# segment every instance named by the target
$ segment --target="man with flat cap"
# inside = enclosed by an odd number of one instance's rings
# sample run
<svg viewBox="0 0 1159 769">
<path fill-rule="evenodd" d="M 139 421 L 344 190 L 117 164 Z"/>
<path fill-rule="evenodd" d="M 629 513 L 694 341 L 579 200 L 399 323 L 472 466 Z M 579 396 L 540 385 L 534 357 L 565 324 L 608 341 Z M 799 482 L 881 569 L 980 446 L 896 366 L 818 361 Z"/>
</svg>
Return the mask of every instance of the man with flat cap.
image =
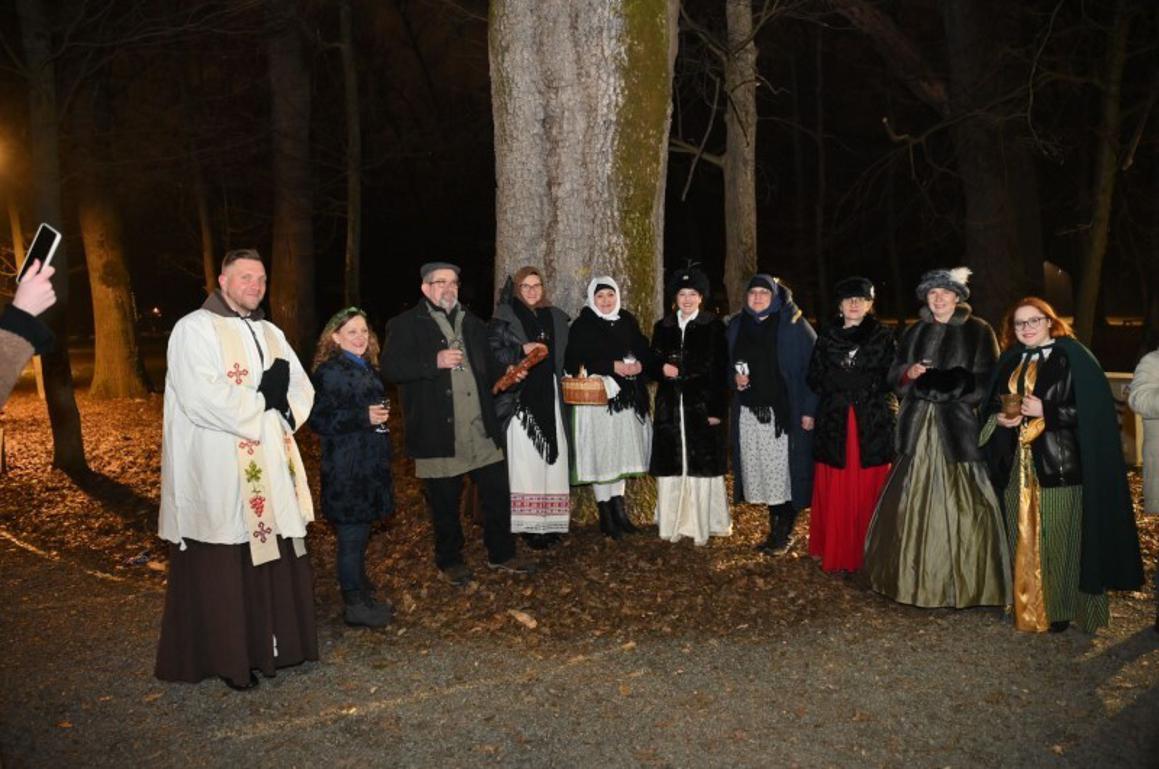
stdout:
<svg viewBox="0 0 1159 769">
<path fill-rule="evenodd" d="M 422 300 L 387 323 L 379 366 L 385 378 L 398 386 L 404 418 L 407 451 L 414 460 L 416 476 L 424 480 L 434 531 L 436 565 L 450 582 L 461 587 L 473 578 L 462 557 L 464 538 L 459 518 L 459 499 L 463 476 L 470 475 L 477 485 L 484 514 L 484 540 L 490 568 L 517 573 L 531 572 L 531 564 L 516 557 L 515 540 L 511 531 L 508 477 L 501 443 L 504 433 L 494 410 L 491 387 L 504 373 L 492 354 L 485 324 L 458 303 L 459 267 L 446 262 L 429 262 L 420 267 Z"/>
</svg>

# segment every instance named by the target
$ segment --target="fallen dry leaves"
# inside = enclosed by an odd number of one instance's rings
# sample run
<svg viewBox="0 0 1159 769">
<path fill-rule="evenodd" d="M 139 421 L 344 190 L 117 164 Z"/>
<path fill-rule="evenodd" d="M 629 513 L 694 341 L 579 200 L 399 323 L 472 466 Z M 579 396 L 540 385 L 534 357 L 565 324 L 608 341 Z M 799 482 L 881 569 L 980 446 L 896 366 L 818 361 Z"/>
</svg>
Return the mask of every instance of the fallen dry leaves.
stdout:
<svg viewBox="0 0 1159 769">
<path fill-rule="evenodd" d="M 481 529 L 465 520 L 466 559 L 477 575 L 466 589 L 457 589 L 441 580 L 433 564 L 433 547 L 423 491 L 401 449 L 401 413 L 391 414 L 395 453 L 396 513 L 373 535 L 368 554 L 369 575 L 396 605 L 395 625 L 386 632 L 402 643 L 424 644 L 426 636 L 406 636 L 408 630 L 420 628 L 450 639 L 482 634 L 530 650 L 551 648 L 560 643 L 613 638 L 627 654 L 644 638 L 677 636 L 711 627 L 718 636 L 752 637 L 826 614 L 855 614 L 872 598 L 858 582 L 824 574 L 807 556 L 807 514 L 797 523 L 798 542 L 787 556 L 771 560 L 756 553 L 753 546 L 766 535 L 767 513 L 759 506 L 734 506 L 734 534 L 697 549 L 688 540 L 674 544 L 658 540 L 654 527 L 615 543 L 603 537 L 594 523 L 594 506 L 589 489 L 576 490 L 571 535 L 549 552 L 524 551 L 539 561 L 543 571 L 532 577 L 515 577 L 486 570 Z M 12 398 L 3 414 L 8 472 L 0 477 L 0 528 L 39 548 L 114 575 L 162 586 L 168 547 L 155 536 L 160 474 L 161 397 L 97 402 L 81 392 L 78 397 L 89 464 L 102 477 L 81 485 L 50 467 L 52 443 L 43 403 L 23 391 Z M 309 540 L 320 619 L 340 624 L 340 602 L 334 576 L 334 541 L 330 527 L 322 519 L 311 526 Z M 649 521 L 655 485 L 645 479 L 629 484 L 629 504 L 636 522 Z M 1143 517 L 1137 517 L 1149 576 L 1159 553 L 1159 517 Z M 297 434 L 313 489 L 317 495 L 318 443 L 307 427 Z M 1133 492 L 1138 500 L 1141 482 L 1137 471 L 1130 476 Z M 872 612 L 853 621 L 876 622 Z M 367 633 L 365 643 L 377 643 L 378 634 Z"/>
</svg>

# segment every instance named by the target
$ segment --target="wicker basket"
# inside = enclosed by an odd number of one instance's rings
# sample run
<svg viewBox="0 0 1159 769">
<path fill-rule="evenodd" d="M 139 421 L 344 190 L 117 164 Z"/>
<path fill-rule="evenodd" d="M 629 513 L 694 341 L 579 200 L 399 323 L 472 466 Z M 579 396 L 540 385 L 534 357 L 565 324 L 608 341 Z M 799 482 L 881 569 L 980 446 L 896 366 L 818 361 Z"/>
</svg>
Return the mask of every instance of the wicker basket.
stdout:
<svg viewBox="0 0 1159 769">
<path fill-rule="evenodd" d="M 606 405 L 608 401 L 607 394 L 603 380 L 599 377 L 563 377 L 561 381 L 564 403 L 571 405 Z"/>
</svg>

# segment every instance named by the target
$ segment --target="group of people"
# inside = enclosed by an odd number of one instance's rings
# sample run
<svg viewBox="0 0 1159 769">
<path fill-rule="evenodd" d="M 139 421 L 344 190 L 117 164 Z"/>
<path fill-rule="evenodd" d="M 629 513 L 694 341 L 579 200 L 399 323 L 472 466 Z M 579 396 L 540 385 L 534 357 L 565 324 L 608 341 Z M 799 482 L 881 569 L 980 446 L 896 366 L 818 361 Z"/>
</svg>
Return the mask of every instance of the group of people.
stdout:
<svg viewBox="0 0 1159 769">
<path fill-rule="evenodd" d="M 766 506 L 770 530 L 758 550 L 772 556 L 791 548 L 797 514 L 811 507 L 808 551 L 827 572 L 864 572 L 873 589 L 900 602 L 926 607 L 1011 606 L 1019 630 L 1063 630 L 1072 620 L 1088 631 L 1108 622 L 1106 590 L 1138 588 L 1142 581 L 1141 559 L 1110 392 L 1099 365 L 1047 303 L 1031 297 L 1014 304 L 1002 325 L 1003 353 L 990 326 L 969 309 L 968 269 L 930 271 L 917 287 L 921 319 L 898 335 L 876 319 L 872 282 L 853 276 L 835 285 L 837 304 L 817 335 L 783 282 L 761 273 L 748 282 L 742 311 L 725 322 L 704 308 L 709 279 L 698 269 L 678 270 L 666 287 L 673 306 L 645 337 L 613 277 L 597 276 L 575 321 L 551 303 L 542 270 L 524 267 L 508 279 L 489 324 L 458 303 L 460 268 L 444 261 L 421 266 L 421 301 L 388 322 L 381 349 L 362 309 L 344 308 L 326 323 L 308 375 L 278 329 L 261 316 L 266 272 L 256 251 L 227 253 L 215 295 L 176 325 L 170 338 L 165 398 L 160 536 L 171 543 L 170 572 L 156 668 L 160 679 L 193 682 L 216 674 L 234 689 L 251 688 L 264 675 L 318 656 L 310 565 L 303 539 L 314 512 L 293 433 L 307 423 L 321 438 L 321 508 L 336 530 L 338 578 L 348 624 L 380 627 L 391 622 L 391 603 L 377 597 L 364 563 L 371 527 L 394 509 L 387 383 L 395 385 L 403 409 L 405 445 L 430 506 L 436 567 L 455 586 L 471 581 L 459 511 L 464 478 L 474 480 L 489 568 L 512 573 L 532 573 L 536 562 L 517 553 L 519 538 L 531 549 L 550 548 L 569 530 L 572 486 L 591 485 L 603 534 L 616 540 L 638 531 L 625 503 L 626 479 L 647 474 L 657 478 L 656 524 L 661 538 L 702 544 L 733 531 L 724 477 L 731 453 L 735 502 Z M 598 377 L 607 405 L 568 405 L 563 390 L 569 377 Z M 1159 383 L 1131 395 L 1154 404 Z"/>
</svg>

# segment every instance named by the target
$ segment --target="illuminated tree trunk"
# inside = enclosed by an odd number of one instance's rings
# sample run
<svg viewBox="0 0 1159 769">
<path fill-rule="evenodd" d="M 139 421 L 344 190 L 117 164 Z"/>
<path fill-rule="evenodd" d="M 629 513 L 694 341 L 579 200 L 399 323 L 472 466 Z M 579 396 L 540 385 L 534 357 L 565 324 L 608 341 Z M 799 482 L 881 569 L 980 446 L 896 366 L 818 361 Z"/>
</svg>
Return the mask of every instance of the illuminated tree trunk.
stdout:
<svg viewBox="0 0 1159 769">
<path fill-rule="evenodd" d="M 272 253 L 270 259 L 270 303 L 274 321 L 280 325 L 298 356 L 308 360 L 312 352 L 315 331 L 313 214 L 312 185 L 309 160 L 309 128 L 311 105 L 311 84 L 293 0 L 268 0 L 270 33 L 267 46 L 273 129 L 273 175 L 274 201 Z"/>
<path fill-rule="evenodd" d="M 648 325 L 661 311 L 663 211 L 673 66 L 676 48 L 677 0 L 546 0 L 534 4 L 517 0 L 492 0 L 490 24 L 490 51 L 497 180 L 496 285 L 525 263 L 541 266 L 555 303 L 573 316 L 585 302 L 586 286 L 592 276 L 607 272 L 620 282 L 627 306 Z"/>
<path fill-rule="evenodd" d="M 44 3 L 40 0 L 18 0 L 16 6 L 21 28 L 29 97 L 29 147 L 37 218 L 60 227 L 62 222 L 57 112 L 54 57 Z M 43 316 L 57 338 L 52 352 L 42 356 L 47 404 L 54 442 L 53 465 L 74 476 L 85 473 L 88 469 L 84 451 L 79 414 L 76 404 L 67 345 L 66 308 L 68 302 L 69 264 L 66 244 L 62 242 L 53 260 L 57 270 L 53 281 L 58 303 Z"/>
<path fill-rule="evenodd" d="M 756 91 L 757 81 L 757 49 L 753 39 L 753 21 L 751 0 L 726 0 L 728 51 L 725 67 L 725 88 L 728 99 L 725 110 L 726 142 L 723 169 L 725 208 L 725 246 L 724 279 L 730 312 L 739 311 L 743 307 L 746 281 L 757 272 L 757 227 L 755 181 L 757 126 Z"/>
</svg>

